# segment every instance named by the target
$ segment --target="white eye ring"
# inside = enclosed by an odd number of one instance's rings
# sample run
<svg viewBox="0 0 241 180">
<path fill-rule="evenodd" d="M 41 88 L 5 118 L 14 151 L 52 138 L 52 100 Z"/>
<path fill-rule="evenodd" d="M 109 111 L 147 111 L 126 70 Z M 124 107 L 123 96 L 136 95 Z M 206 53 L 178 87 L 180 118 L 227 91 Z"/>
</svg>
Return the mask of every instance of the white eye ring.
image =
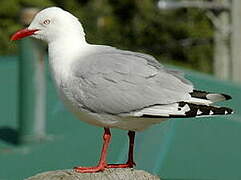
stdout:
<svg viewBox="0 0 241 180">
<path fill-rule="evenodd" d="M 50 20 L 48 19 L 47 19 L 43 21 L 43 24 L 47 25 L 50 24 Z"/>
</svg>

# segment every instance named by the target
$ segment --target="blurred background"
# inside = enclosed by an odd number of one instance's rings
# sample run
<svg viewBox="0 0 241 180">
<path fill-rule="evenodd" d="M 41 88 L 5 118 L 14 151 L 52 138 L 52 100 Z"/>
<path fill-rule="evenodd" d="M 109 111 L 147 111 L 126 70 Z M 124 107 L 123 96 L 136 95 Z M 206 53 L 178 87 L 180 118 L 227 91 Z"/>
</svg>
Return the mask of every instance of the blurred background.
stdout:
<svg viewBox="0 0 241 180">
<path fill-rule="evenodd" d="M 47 62 L 47 50 L 46 45 L 30 38 L 17 42 L 10 42 L 9 37 L 17 30 L 23 28 L 22 13 L 24 9 L 29 8 L 41 9 L 51 6 L 58 6 L 70 12 L 79 18 L 85 30 L 87 41 L 94 44 L 105 44 L 125 49 L 151 54 L 166 65 L 185 72 L 188 78 L 193 81 L 196 87 L 204 90 L 224 92 L 232 96 L 233 100 L 223 104 L 235 109 L 235 115 L 224 117 L 211 118 L 181 120 L 171 120 L 156 126 L 138 135 L 136 152 L 138 169 L 145 169 L 166 179 L 180 178 L 185 179 L 241 179 L 241 174 L 238 167 L 241 167 L 241 144 L 239 140 L 241 133 L 241 102 L 241 70 L 241 20 L 241 1 L 235 0 L 79 0 L 0 0 L 0 82 L 2 82 L 0 90 L 0 110 L 1 114 L 0 125 L 0 180 L 12 180 L 25 178 L 36 173 L 49 170 L 70 168 L 77 165 L 92 165 L 96 163 L 101 145 L 101 138 L 102 130 L 79 122 L 66 110 L 58 98 L 48 71 Z M 128 144 L 125 132 L 114 129 L 113 141 L 109 159 L 113 161 L 125 161 L 125 155 Z M 86 138 L 89 133 L 93 134 Z"/>
<path fill-rule="evenodd" d="M 0 19 L 1 23 L 0 28 L 1 33 L 0 40 L 0 55 L 16 54 L 17 50 L 9 44 L 9 36 L 17 29 L 21 28 L 19 21 L 19 16 L 22 8 L 31 7 L 35 7 L 42 8 L 50 6 L 59 6 L 69 11 L 79 18 L 85 29 L 87 36 L 87 40 L 92 43 L 101 44 L 108 44 L 120 48 L 143 52 L 152 54 L 164 63 L 178 65 L 206 73 L 213 74 L 214 72 L 213 62 L 215 49 L 214 50 L 215 33 L 218 23 L 223 23 L 226 29 L 219 29 L 226 31 L 226 42 L 230 34 L 230 12 L 227 12 L 227 7 L 231 0 L 217 0 L 213 6 L 197 5 L 193 4 L 190 8 L 178 8 L 178 3 L 176 8 L 174 2 L 180 2 L 179 0 L 175 1 L 171 0 L 102 0 L 40 0 L 4 0 L 0 2 Z M 220 3 L 220 7 L 214 5 Z M 195 0 L 189 1 L 194 2 Z"/>
</svg>

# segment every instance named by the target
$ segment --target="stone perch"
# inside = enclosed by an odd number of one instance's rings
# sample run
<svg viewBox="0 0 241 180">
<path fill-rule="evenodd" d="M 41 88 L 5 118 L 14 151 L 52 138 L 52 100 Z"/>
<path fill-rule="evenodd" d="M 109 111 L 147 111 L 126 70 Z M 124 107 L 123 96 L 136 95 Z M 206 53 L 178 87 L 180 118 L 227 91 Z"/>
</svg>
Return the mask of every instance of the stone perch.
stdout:
<svg viewBox="0 0 241 180">
<path fill-rule="evenodd" d="M 77 173 L 72 170 L 62 170 L 52 171 L 41 173 L 26 179 L 24 180 L 160 180 L 160 178 L 156 176 L 150 174 L 142 170 L 138 170 L 129 168 L 118 168 L 114 169 L 106 169 L 105 171 L 96 173 Z"/>
</svg>

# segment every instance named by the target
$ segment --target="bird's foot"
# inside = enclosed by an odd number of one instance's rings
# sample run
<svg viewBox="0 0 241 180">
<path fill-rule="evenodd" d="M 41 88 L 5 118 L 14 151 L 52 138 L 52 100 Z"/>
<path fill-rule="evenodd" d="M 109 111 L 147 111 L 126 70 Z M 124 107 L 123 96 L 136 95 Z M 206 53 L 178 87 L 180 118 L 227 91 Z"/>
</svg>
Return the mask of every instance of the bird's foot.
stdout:
<svg viewBox="0 0 241 180">
<path fill-rule="evenodd" d="M 109 164 L 108 163 L 107 168 L 134 168 L 132 167 L 136 166 L 135 162 L 128 162 L 124 164 Z"/>
<path fill-rule="evenodd" d="M 134 168 L 132 167 L 136 166 L 135 162 L 128 162 L 124 164 L 101 164 L 97 166 L 91 167 L 75 167 L 74 170 L 75 172 L 80 173 L 94 173 L 98 172 L 103 171 L 107 168 Z"/>
<path fill-rule="evenodd" d="M 104 171 L 104 169 L 108 166 L 105 164 L 100 164 L 100 165 L 93 167 L 75 167 L 74 170 L 75 172 L 80 173 L 94 173 L 102 171 Z"/>
</svg>

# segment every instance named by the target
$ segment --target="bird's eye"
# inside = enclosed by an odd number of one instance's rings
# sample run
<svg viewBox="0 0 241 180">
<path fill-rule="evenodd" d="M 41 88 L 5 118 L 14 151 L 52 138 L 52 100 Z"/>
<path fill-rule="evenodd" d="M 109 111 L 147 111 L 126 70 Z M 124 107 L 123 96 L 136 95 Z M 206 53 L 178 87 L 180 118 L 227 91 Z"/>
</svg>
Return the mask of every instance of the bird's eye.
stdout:
<svg viewBox="0 0 241 180">
<path fill-rule="evenodd" d="M 43 24 L 47 25 L 50 24 L 50 20 L 48 19 L 47 19 L 43 21 Z"/>
</svg>

